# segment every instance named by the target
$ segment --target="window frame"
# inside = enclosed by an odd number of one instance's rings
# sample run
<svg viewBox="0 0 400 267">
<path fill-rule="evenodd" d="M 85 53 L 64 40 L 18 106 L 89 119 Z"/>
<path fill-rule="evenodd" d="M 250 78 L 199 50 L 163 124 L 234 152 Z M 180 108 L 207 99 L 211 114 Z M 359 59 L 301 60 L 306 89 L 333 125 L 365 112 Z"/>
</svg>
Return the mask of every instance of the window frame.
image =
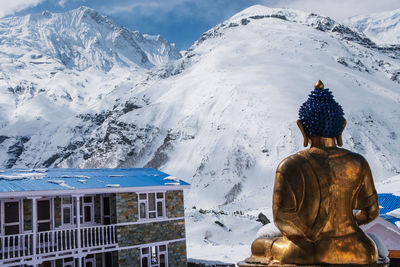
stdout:
<svg viewBox="0 0 400 267">
<path fill-rule="evenodd" d="M 155 221 L 161 219 L 167 218 L 166 213 L 166 208 L 165 197 L 166 191 L 143 191 L 141 192 L 137 192 L 138 206 L 138 221 Z M 154 210 L 150 210 L 149 203 L 149 196 L 150 194 L 154 194 L 154 204 L 155 208 Z M 161 203 L 162 207 L 162 215 L 160 216 L 158 212 L 158 203 Z M 145 217 L 141 217 L 141 210 L 142 212 L 141 204 L 145 205 L 144 206 Z M 155 217 L 154 218 L 150 218 L 150 213 L 155 213 Z M 158 198 L 157 195 L 162 193 L 162 198 Z M 141 195 L 146 195 L 145 199 L 141 199 Z"/>
<path fill-rule="evenodd" d="M 36 204 L 37 218 L 37 228 L 38 226 L 37 232 L 39 232 L 39 224 L 42 223 L 49 223 L 50 229 L 45 231 L 49 231 L 54 229 L 54 224 L 53 226 L 54 220 L 54 211 L 53 198 L 51 197 L 42 197 L 42 198 L 37 200 Z M 39 220 L 39 206 L 38 202 L 40 202 L 41 201 L 49 201 L 49 219 L 47 219 Z"/>
<path fill-rule="evenodd" d="M 71 227 L 75 225 L 74 222 L 74 198 L 71 196 L 61 196 L 61 225 L 64 227 Z M 70 223 L 64 223 L 64 208 L 69 208 L 70 210 Z M 64 198 L 69 198 L 71 199 L 71 203 L 68 204 L 64 203 Z"/>
<path fill-rule="evenodd" d="M 152 244 L 148 244 L 144 246 L 139 247 L 140 251 L 140 266 L 143 267 L 160 267 L 160 256 L 164 254 L 165 263 L 165 267 L 168 267 L 168 243 L 156 243 Z M 157 263 L 151 264 L 152 251 L 152 247 L 156 249 L 157 257 Z M 143 258 L 147 258 L 147 266 L 143 266 Z M 164 251 L 160 251 L 160 246 L 165 246 L 165 250 Z M 143 252 L 144 249 L 147 249 L 147 253 Z"/>
<path fill-rule="evenodd" d="M 80 210 L 81 208 L 80 217 L 80 224 L 83 226 L 91 226 L 95 225 L 94 214 L 94 204 L 95 198 L 94 200 L 94 195 L 84 195 L 80 197 Z M 85 216 L 86 212 L 85 211 L 85 207 L 89 207 L 90 208 L 90 212 L 91 220 L 87 222 L 85 222 Z M 90 197 L 91 198 L 91 202 L 84 202 L 84 201 L 86 197 Z"/>
<path fill-rule="evenodd" d="M 17 234 L 20 234 L 24 232 L 24 227 L 23 222 L 24 224 L 23 204 L 23 199 L 19 198 L 13 199 L 15 198 L 9 198 L 5 199 L 1 199 L 1 230 L 0 228 L 1 235 L 6 235 L 5 232 L 5 228 L 8 226 L 14 226 L 18 225 L 19 229 L 19 233 Z M 5 204 L 11 202 L 18 202 L 18 213 L 19 221 L 17 222 L 6 223 L 5 220 Z"/>
<path fill-rule="evenodd" d="M 105 220 L 108 219 L 110 223 L 107 225 L 113 224 L 112 223 L 112 215 L 111 198 L 111 194 L 101 194 L 100 201 L 101 219 L 101 223 L 102 225 L 106 225 L 108 224 L 105 224 Z M 109 204 L 109 211 L 108 209 L 109 214 L 107 215 L 106 216 L 104 212 L 105 210 L 104 198 L 108 198 Z"/>
</svg>

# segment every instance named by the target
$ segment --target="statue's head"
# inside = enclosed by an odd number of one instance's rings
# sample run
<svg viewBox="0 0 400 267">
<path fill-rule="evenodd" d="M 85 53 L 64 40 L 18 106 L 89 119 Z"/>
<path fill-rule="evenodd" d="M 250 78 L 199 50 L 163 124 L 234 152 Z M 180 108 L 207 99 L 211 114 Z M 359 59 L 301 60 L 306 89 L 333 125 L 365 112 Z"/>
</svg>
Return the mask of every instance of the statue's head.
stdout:
<svg viewBox="0 0 400 267">
<path fill-rule="evenodd" d="M 314 137 L 329 138 L 336 138 L 337 142 L 337 145 L 342 146 L 342 140 L 341 136 L 347 121 L 343 117 L 344 113 L 342 107 L 335 101 L 331 92 L 328 88 L 324 89 L 324 84 L 320 80 L 315 84 L 315 88 L 311 93 L 307 101 L 303 103 L 299 110 L 299 119 L 297 123 L 304 137 L 304 146 L 308 146 L 309 141 Z"/>
</svg>

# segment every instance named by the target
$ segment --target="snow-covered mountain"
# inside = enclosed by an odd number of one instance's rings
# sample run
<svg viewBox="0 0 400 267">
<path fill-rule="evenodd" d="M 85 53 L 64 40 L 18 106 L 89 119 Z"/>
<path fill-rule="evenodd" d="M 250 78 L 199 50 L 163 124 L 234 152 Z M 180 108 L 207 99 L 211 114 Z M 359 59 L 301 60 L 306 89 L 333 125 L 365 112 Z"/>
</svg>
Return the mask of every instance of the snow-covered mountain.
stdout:
<svg viewBox="0 0 400 267">
<path fill-rule="evenodd" d="M 370 163 L 376 181 L 400 173 L 400 48 L 393 46 L 380 46 L 364 35 L 325 17 L 288 9 L 273 9 L 262 6 L 252 6 L 206 32 L 181 58 L 175 48 L 162 38 L 142 36 L 147 45 L 143 45 L 132 36 L 140 35 L 124 30 L 138 45 L 122 49 L 112 41 L 122 27 L 99 15 L 93 10 L 83 8 L 63 14 L 48 14 L 0 20 L 1 26 L 14 20 L 16 26 L 29 19 L 39 17 L 38 21 L 64 17 L 63 30 L 57 30 L 59 40 L 92 40 L 100 31 L 99 45 L 89 41 L 63 41 L 54 51 L 71 49 L 71 60 L 63 61 L 58 52 L 51 52 L 55 45 L 42 40 L 58 40 L 53 38 L 35 39 L 38 48 L 9 41 L 0 43 L 0 109 L 0 166 L 6 167 L 154 167 L 190 182 L 193 186 L 186 194 L 189 257 L 233 261 L 243 259 L 249 252 L 249 246 L 261 224 L 255 220 L 260 211 L 271 217 L 271 195 L 275 168 L 283 158 L 302 149 L 302 138 L 296 124 L 298 108 L 307 98 L 316 80 L 321 79 L 332 91 L 337 101 L 342 104 L 348 124 L 344 134 L 344 147 L 364 155 Z M 73 21 L 91 21 L 85 25 L 88 37 L 70 37 L 68 24 L 79 25 L 71 22 L 68 16 L 82 13 L 87 15 Z M 2 27 L 1 40 L 8 40 L 15 27 Z M 141 53 L 131 55 L 128 51 L 145 51 L 148 62 L 137 61 Z M 46 32 L 43 21 L 35 32 Z M 98 58 L 104 58 L 113 64 L 100 64 Z M 25 41 L 24 34 L 21 29 L 18 43 Z M 111 48 L 119 57 L 109 57 Z M 159 49 L 164 44 L 168 49 Z"/>
<path fill-rule="evenodd" d="M 137 31 L 133 32 L 117 24 L 108 18 L 101 15 L 94 10 L 87 7 L 82 7 L 68 12 L 59 14 L 46 11 L 41 14 L 35 14 L 22 17 L 13 17 L 0 20 L 0 33 L 2 37 L 0 41 L 1 48 L 16 47 L 28 54 L 30 60 L 39 64 L 49 57 L 58 61 L 70 69 L 84 70 L 90 67 L 95 67 L 107 72 L 116 65 L 120 66 L 150 68 L 181 57 L 178 50 L 166 40 L 159 36 L 153 36 L 143 35 Z"/>
<path fill-rule="evenodd" d="M 382 12 L 369 15 L 365 16 L 364 15 L 356 16 L 346 19 L 345 23 L 357 29 L 362 32 L 366 35 L 372 40 L 376 43 L 382 45 L 400 45 L 400 9 L 397 10 Z"/>
</svg>

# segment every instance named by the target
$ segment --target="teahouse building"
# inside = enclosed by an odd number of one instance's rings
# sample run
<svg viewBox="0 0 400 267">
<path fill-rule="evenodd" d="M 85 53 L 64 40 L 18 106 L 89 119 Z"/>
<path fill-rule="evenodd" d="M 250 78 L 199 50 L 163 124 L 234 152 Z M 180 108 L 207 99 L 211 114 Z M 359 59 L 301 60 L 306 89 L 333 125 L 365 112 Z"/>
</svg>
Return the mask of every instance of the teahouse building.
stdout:
<svg viewBox="0 0 400 267">
<path fill-rule="evenodd" d="M 146 168 L 142 169 L 35 169 L 31 170 L 15 169 L 0 170 L 0 266 L 48 266 L 55 267 L 94 266 L 101 267 L 128 266 L 153 267 L 186 266 L 186 251 L 183 189 L 189 188 L 189 184 L 160 171 Z"/>
</svg>

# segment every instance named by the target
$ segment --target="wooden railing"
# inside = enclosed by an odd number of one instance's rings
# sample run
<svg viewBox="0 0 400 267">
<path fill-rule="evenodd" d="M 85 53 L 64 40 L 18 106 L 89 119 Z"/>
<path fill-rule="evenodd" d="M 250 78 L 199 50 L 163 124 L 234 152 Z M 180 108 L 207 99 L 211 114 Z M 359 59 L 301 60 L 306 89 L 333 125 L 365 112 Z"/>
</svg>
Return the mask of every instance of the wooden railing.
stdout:
<svg viewBox="0 0 400 267">
<path fill-rule="evenodd" d="M 78 236 L 78 229 L 74 228 L 58 230 L 53 230 L 36 233 L 36 244 L 34 245 L 33 233 L 29 233 L 13 235 L 6 235 L 0 236 L 0 264 L 5 261 L 45 256 L 62 253 L 73 252 L 79 252 L 79 250 L 101 249 L 102 248 L 117 244 L 116 225 L 99 225 L 101 226 L 81 227 L 80 230 L 80 236 Z"/>
<path fill-rule="evenodd" d="M 2 236 L 0 238 L 0 249 L 1 253 L 0 256 L 0 260 L 18 258 L 27 256 L 31 256 L 33 253 L 33 248 L 32 244 L 33 233 L 28 233 L 26 234 L 22 234 Z"/>
</svg>

